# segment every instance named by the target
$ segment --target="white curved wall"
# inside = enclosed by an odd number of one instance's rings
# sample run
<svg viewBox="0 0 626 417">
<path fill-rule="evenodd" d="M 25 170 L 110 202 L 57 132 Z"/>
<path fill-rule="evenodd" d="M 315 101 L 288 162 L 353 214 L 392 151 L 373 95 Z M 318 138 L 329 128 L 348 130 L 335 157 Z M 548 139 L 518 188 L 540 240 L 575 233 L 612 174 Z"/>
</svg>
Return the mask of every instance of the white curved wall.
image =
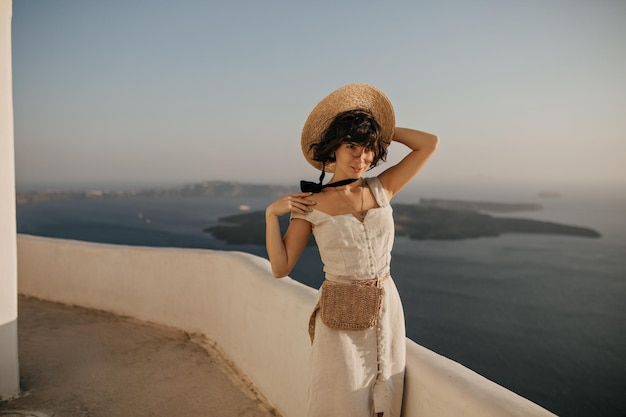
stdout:
<svg viewBox="0 0 626 417">
<path fill-rule="evenodd" d="M 0 400 L 16 396 L 19 392 L 19 376 L 17 334 L 17 275 L 16 242 L 15 189 L 13 124 L 11 37 L 12 4 L 11 0 L 0 0 Z"/>
<path fill-rule="evenodd" d="M 98 244 L 20 235 L 18 239 L 19 293 L 53 301 L 103 310 L 202 334 L 214 341 L 247 376 L 279 412 L 286 417 L 303 416 L 305 410 L 310 343 L 307 331 L 308 317 L 313 306 L 316 291 L 288 278 L 277 280 L 272 277 L 268 261 L 246 253 L 185 249 L 136 247 Z M 419 346 L 407 339 L 407 368 L 404 416 L 426 417 L 469 416 L 549 416 L 553 414 L 452 361 Z"/>
</svg>

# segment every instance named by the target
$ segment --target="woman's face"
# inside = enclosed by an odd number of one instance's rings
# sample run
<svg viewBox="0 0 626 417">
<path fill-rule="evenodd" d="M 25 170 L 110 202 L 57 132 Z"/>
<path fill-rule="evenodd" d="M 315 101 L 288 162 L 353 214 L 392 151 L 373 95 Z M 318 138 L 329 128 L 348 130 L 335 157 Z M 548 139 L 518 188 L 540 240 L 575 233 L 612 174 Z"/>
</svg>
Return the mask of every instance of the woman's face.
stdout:
<svg viewBox="0 0 626 417">
<path fill-rule="evenodd" d="M 374 156 L 374 151 L 361 145 L 349 142 L 343 142 L 335 152 L 336 163 L 335 174 L 342 172 L 346 177 L 350 178 L 361 177 L 370 167 L 373 162 Z"/>
</svg>

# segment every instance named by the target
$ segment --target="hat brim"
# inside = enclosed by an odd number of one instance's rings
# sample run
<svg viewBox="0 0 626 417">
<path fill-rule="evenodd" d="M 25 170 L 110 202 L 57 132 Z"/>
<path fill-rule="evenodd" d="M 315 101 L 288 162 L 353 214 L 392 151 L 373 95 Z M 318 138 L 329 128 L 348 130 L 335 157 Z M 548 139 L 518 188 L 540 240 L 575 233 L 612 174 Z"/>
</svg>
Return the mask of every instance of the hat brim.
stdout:
<svg viewBox="0 0 626 417">
<path fill-rule="evenodd" d="M 369 111 L 380 126 L 382 139 L 386 148 L 391 143 L 395 130 L 395 114 L 392 104 L 385 94 L 374 86 L 367 84 L 349 84 L 334 91 L 319 102 L 314 108 L 306 120 L 302 131 L 301 140 L 302 151 L 305 158 L 316 169 L 321 170 L 323 163 L 313 159 L 313 152 L 311 145 L 320 141 L 323 135 L 336 116 L 343 112 L 356 109 Z M 326 172 L 334 172 L 335 162 L 328 162 L 323 166 Z"/>
</svg>

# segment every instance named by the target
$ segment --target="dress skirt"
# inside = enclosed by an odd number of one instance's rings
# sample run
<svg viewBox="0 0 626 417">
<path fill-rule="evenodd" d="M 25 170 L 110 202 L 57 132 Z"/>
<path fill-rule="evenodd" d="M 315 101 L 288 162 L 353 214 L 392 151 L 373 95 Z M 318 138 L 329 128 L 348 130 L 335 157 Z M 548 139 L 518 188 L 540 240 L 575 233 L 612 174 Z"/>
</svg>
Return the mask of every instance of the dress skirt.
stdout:
<svg viewBox="0 0 626 417">
<path fill-rule="evenodd" d="M 402 305 L 394 281 L 390 278 L 383 281 L 384 294 L 377 326 L 363 331 L 345 331 L 329 328 L 322 321 L 318 313 L 315 319 L 315 337 L 312 343 L 309 397 L 307 413 L 307 417 L 375 417 L 377 413 L 384 412 L 384 417 L 400 417 L 402 403 L 406 350 L 405 327 Z"/>
</svg>

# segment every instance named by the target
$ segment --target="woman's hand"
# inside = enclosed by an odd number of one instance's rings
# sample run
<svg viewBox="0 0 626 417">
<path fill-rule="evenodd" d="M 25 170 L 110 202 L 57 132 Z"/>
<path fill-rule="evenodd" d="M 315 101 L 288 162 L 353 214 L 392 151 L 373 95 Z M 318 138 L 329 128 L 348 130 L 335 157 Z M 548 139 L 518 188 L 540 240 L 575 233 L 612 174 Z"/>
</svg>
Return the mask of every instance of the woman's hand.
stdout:
<svg viewBox="0 0 626 417">
<path fill-rule="evenodd" d="M 316 202 L 308 198 L 313 194 L 307 192 L 305 193 L 298 193 L 286 195 L 270 204 L 266 210 L 266 216 L 274 216 L 278 217 L 291 212 L 293 213 L 306 214 L 312 210 L 312 206 L 316 204 Z"/>
</svg>

